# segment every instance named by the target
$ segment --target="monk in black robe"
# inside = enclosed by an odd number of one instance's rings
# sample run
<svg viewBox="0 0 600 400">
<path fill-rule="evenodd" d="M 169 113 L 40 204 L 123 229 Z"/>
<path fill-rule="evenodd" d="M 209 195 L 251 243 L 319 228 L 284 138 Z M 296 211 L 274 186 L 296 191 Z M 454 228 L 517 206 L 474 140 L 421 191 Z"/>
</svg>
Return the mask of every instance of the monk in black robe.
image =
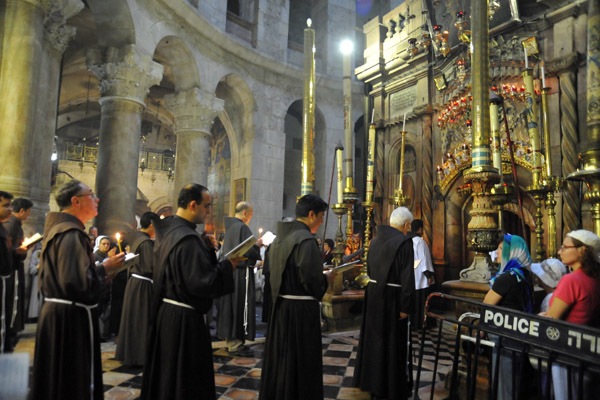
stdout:
<svg viewBox="0 0 600 400">
<path fill-rule="evenodd" d="M 160 219 L 154 212 L 145 212 L 140 219 L 141 230 L 128 234 L 128 241 L 131 245 L 131 252 L 139 255 L 138 261 L 129 268 L 129 277 L 125 291 L 123 308 L 116 350 L 115 359 L 122 361 L 125 366 L 140 366 L 144 364 L 151 313 L 151 307 L 153 287 L 153 267 L 154 245 L 153 239 L 155 235 L 153 221 Z"/>
<path fill-rule="evenodd" d="M 25 285 L 24 262 L 27 256 L 27 248 L 22 245 L 24 238 L 24 234 L 22 224 L 29 216 L 33 204 L 30 200 L 23 198 L 15 198 L 12 203 L 12 214 L 3 224 L 10 237 L 12 252 L 12 259 L 14 267 L 14 273 L 12 276 L 12 280 L 9 284 L 13 286 L 13 293 L 14 299 L 12 317 L 6 323 L 11 325 L 7 332 L 10 342 L 10 346 L 14 348 L 18 341 L 18 333 L 24 330 L 25 324 Z"/>
<path fill-rule="evenodd" d="M 154 400 L 159 399 L 177 400 L 182 399 L 216 399 L 210 331 L 204 321 L 204 315 L 212 307 L 212 298 L 233 292 L 233 269 L 241 259 L 240 258 L 218 262 L 216 256 L 216 244 L 209 241 L 196 232 L 196 225 L 202 223 L 210 212 L 211 196 L 206 187 L 196 184 L 189 184 L 182 189 L 178 197 L 178 208 L 175 216 L 155 222 L 156 240 L 155 247 L 153 316 L 144 371 L 141 398 Z"/>
<path fill-rule="evenodd" d="M 327 290 L 327 281 L 322 268 L 322 256 L 314 235 L 322 222 L 327 203 L 315 195 L 305 195 L 299 199 L 296 208 L 296 220 L 291 222 L 279 222 L 277 226 L 277 236 L 269 251 L 270 281 L 274 306 L 269 321 L 265 347 L 259 398 L 264 400 L 283 399 L 323 399 L 323 381 L 322 350 L 320 318 L 320 301 Z"/>
<path fill-rule="evenodd" d="M 2 221 L 5 221 L 11 214 L 12 209 L 11 202 L 14 195 L 0 190 L 0 315 L 0 353 L 7 352 L 11 352 L 12 348 L 5 342 L 7 337 L 6 332 L 9 323 L 7 323 L 8 316 L 12 314 L 14 295 L 14 291 L 8 291 L 10 279 L 14 272 L 14 265 L 12 259 L 11 243 L 9 233 L 4 229 Z"/>
<path fill-rule="evenodd" d="M 83 225 L 97 214 L 98 200 L 88 186 L 74 179 L 59 189 L 56 196 L 57 203 L 62 211 L 47 213 L 40 263 L 40 289 L 45 298 L 40 315 L 37 328 L 31 390 L 31 399 L 103 399 L 102 370 L 96 308 L 107 278 L 114 271 L 123 265 L 124 253 L 113 256 L 97 266 L 93 258 L 91 244 Z"/>
<path fill-rule="evenodd" d="M 407 368 L 408 356 L 407 345 L 408 341 L 407 330 L 408 316 L 412 312 L 415 294 L 414 273 L 414 260 L 412 240 L 407 236 L 413 216 L 407 208 L 401 207 L 393 211 L 390 220 L 390 226 L 381 225 L 377 227 L 377 236 L 371 241 L 367 260 L 368 274 L 371 279 L 366 289 L 360 338 L 354 377 L 354 385 L 378 398 L 393 399 L 407 399 L 411 394 L 411 381 Z"/>
<path fill-rule="evenodd" d="M 232 354 L 243 352 L 245 340 L 254 340 L 256 332 L 255 281 L 254 264 L 261 259 L 259 243 L 251 248 L 244 256 L 247 260 L 239 264 L 234 272 L 234 290 L 232 294 L 220 297 L 217 301 L 218 305 L 217 336 L 222 339 L 226 340 L 227 351 Z M 225 218 L 225 236 L 220 255 L 224 255 L 251 236 L 252 232 L 247 225 L 253 216 L 252 206 L 247 202 L 241 202 L 236 205 L 234 218 L 229 217 Z"/>
</svg>

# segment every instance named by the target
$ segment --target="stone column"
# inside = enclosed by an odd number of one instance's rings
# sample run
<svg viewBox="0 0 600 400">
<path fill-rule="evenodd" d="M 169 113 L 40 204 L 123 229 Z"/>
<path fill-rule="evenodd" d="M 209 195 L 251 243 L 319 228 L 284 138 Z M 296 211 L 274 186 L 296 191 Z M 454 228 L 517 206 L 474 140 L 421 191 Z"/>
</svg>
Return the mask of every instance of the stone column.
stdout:
<svg viewBox="0 0 600 400">
<path fill-rule="evenodd" d="M 100 200 L 96 224 L 102 234 L 111 235 L 118 231 L 122 232 L 131 229 L 135 216 L 135 207 L 137 191 L 138 163 L 142 116 L 145 105 L 144 100 L 151 86 L 158 84 L 162 78 L 163 66 L 152 61 L 150 56 L 139 54 L 133 45 L 127 45 L 121 48 L 107 48 L 104 54 L 95 49 L 88 51 L 87 58 L 88 68 L 98 77 L 102 96 L 99 101 L 101 108 L 101 119 L 99 137 L 99 148 L 96 179 L 96 193 Z"/>
<path fill-rule="evenodd" d="M 207 182 L 211 131 L 212 121 L 224 110 L 224 101 L 198 88 L 192 89 L 166 96 L 167 107 L 173 112 L 175 119 L 175 132 L 177 136 L 177 142 L 175 164 L 175 176 L 173 202 L 176 209 L 176 199 L 181 188 L 190 183 L 196 183 L 206 186 Z"/>
<path fill-rule="evenodd" d="M 43 230 L 44 216 L 49 203 L 52 141 L 55 131 L 55 127 L 61 57 L 69 41 L 75 35 L 75 28 L 65 25 L 66 20 L 80 12 L 84 5 L 80 0 L 8 0 L 0 4 L 0 30 L 4 33 L 1 46 L 0 69 L 0 117 L 3 125 L 0 146 L 2 150 L 2 162 L 0 166 L 0 187 L 18 197 L 28 197 L 35 203 L 32 213 L 25 225 L 26 233 Z"/>
<path fill-rule="evenodd" d="M 422 128 L 423 140 L 422 155 L 421 159 L 422 163 L 422 193 L 421 197 L 422 201 L 421 205 L 423 225 L 423 237 L 431 248 L 433 233 L 432 235 L 433 223 L 433 211 L 432 202 L 434 201 L 433 190 L 434 179 L 433 174 L 433 154 L 432 119 L 433 111 L 432 106 L 428 104 L 414 110 L 417 116 L 422 117 Z"/>
<path fill-rule="evenodd" d="M 562 177 L 567 177 L 578 169 L 579 163 L 577 147 L 579 142 L 578 133 L 578 113 L 577 109 L 578 99 L 577 92 L 576 71 L 578 59 L 577 53 L 573 53 L 568 56 L 553 60 L 545 65 L 548 74 L 558 76 L 560 88 L 560 121 L 562 136 L 561 142 L 562 156 Z M 579 183 L 565 180 L 562 192 L 562 219 L 563 233 L 560 237 L 569 232 L 578 229 L 579 225 L 581 204 L 579 198 Z"/>
</svg>

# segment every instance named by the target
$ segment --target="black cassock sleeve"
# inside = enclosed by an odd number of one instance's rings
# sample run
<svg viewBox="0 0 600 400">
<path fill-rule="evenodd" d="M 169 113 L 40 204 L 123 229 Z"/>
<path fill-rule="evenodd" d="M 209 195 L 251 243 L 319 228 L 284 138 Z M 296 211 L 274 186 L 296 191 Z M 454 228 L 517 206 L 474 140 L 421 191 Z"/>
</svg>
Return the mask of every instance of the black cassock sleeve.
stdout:
<svg viewBox="0 0 600 400">
<path fill-rule="evenodd" d="M 306 291 L 320 301 L 327 290 L 327 280 L 323 273 L 322 260 L 321 253 L 315 240 L 304 240 L 294 248 L 293 255 L 293 260 L 299 271 L 300 281 Z"/>
<path fill-rule="evenodd" d="M 402 287 L 401 302 L 400 311 L 407 314 L 412 314 L 414 306 L 415 291 L 414 268 L 414 255 L 412 243 L 412 240 L 406 240 L 399 250 L 396 258 L 394 267 L 399 269 L 400 275 L 400 283 Z"/>
<path fill-rule="evenodd" d="M 217 262 L 216 255 L 209 250 L 196 237 L 190 236 L 184 239 L 174 248 L 169 257 L 169 267 L 166 272 L 170 275 L 166 280 L 174 286 L 166 291 L 174 290 L 179 298 L 186 303 L 201 309 L 207 300 L 227 294 L 232 293 L 234 288 L 233 279 L 233 269 L 230 261 Z"/>
</svg>

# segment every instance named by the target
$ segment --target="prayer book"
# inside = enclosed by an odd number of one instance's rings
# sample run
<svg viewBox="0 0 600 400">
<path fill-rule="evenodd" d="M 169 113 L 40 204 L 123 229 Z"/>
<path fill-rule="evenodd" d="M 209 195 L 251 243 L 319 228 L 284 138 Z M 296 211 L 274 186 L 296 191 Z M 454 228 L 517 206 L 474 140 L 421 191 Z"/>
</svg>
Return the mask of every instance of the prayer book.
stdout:
<svg viewBox="0 0 600 400">
<path fill-rule="evenodd" d="M 43 239 L 43 237 L 40 233 L 36 233 L 29 237 L 24 239 L 22 243 L 22 246 L 29 247 L 37 243 Z"/>
<path fill-rule="evenodd" d="M 275 240 L 276 236 L 270 231 L 266 231 L 261 237 L 262 241 L 264 246 L 268 246 Z"/>
<path fill-rule="evenodd" d="M 130 253 L 126 253 L 124 262 L 122 266 L 116 270 L 112 271 L 109 275 L 115 275 L 121 272 L 122 271 L 127 269 L 138 261 L 139 256 L 138 254 Z M 103 262 L 97 261 L 96 264 L 97 266 L 101 264 Z"/>
<path fill-rule="evenodd" d="M 226 259 L 241 257 L 257 242 L 257 238 L 253 236 L 249 236 L 249 237 L 230 251 L 226 254 L 225 254 L 223 258 Z"/>
</svg>

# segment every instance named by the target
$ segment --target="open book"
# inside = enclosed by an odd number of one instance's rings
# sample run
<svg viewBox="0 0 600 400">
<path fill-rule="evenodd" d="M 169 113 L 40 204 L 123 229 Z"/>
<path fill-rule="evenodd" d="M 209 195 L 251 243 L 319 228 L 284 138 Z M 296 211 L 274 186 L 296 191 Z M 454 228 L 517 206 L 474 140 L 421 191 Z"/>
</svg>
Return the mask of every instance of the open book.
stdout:
<svg viewBox="0 0 600 400">
<path fill-rule="evenodd" d="M 224 259 L 228 259 L 232 258 L 241 257 L 257 242 L 257 238 L 253 236 L 249 236 L 249 237 L 230 251 L 222 257 Z"/>
<path fill-rule="evenodd" d="M 43 239 L 43 237 L 40 233 L 36 233 L 29 237 L 24 239 L 22 243 L 22 246 L 27 247 L 29 247 L 37 243 Z"/>
<path fill-rule="evenodd" d="M 111 271 L 110 275 L 115 275 L 125 270 L 134 264 L 138 261 L 139 256 L 138 254 L 130 253 L 126 253 L 124 262 L 122 266 L 116 270 L 112 271 Z M 102 262 L 97 260 L 96 265 L 96 266 L 100 265 Z"/>
<path fill-rule="evenodd" d="M 261 238 L 264 246 L 268 246 L 275 240 L 276 236 L 270 231 L 268 231 L 264 233 Z"/>
</svg>

